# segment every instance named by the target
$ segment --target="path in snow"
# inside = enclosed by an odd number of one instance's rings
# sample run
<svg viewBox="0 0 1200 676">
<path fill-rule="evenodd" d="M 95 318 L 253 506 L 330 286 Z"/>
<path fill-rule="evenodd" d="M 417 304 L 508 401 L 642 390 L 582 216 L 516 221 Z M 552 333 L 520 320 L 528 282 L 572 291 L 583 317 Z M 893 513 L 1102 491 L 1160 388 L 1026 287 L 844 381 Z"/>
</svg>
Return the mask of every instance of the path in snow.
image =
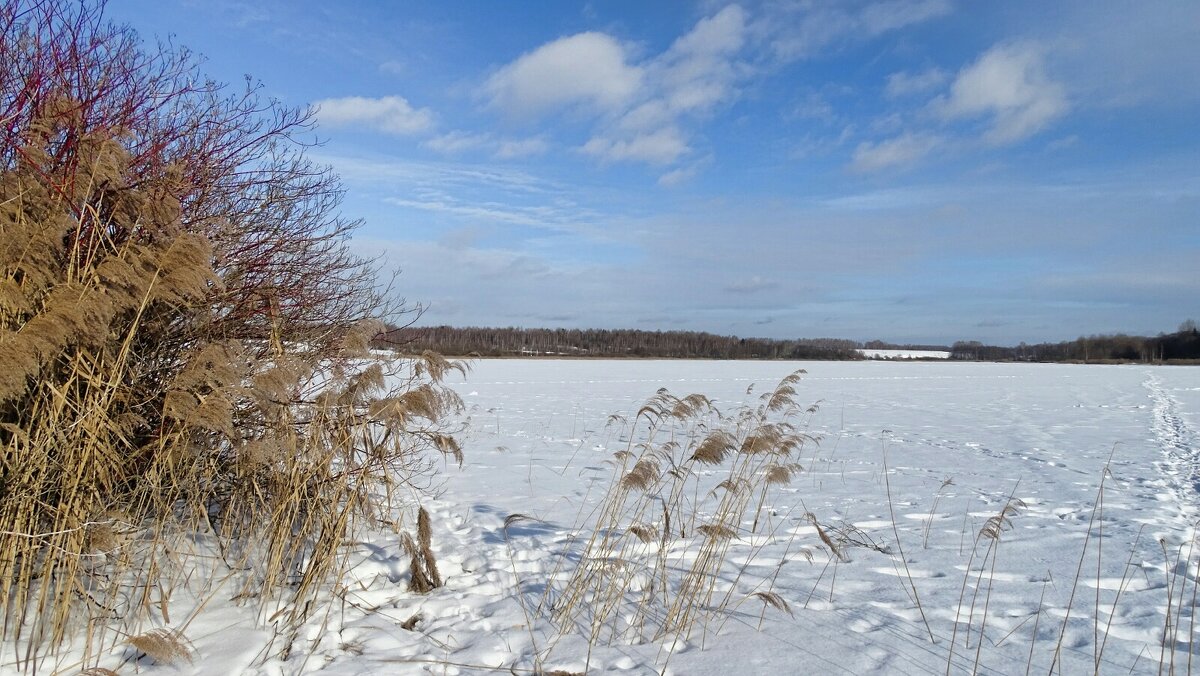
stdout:
<svg viewBox="0 0 1200 676">
<path fill-rule="evenodd" d="M 1197 443 L 1197 433 L 1180 414 L 1180 403 L 1156 375 L 1150 372 L 1143 384 L 1153 403 L 1152 433 L 1162 452 L 1162 459 L 1158 464 L 1171 500 L 1178 509 L 1178 518 L 1190 524 L 1200 515 L 1200 447 Z"/>
</svg>

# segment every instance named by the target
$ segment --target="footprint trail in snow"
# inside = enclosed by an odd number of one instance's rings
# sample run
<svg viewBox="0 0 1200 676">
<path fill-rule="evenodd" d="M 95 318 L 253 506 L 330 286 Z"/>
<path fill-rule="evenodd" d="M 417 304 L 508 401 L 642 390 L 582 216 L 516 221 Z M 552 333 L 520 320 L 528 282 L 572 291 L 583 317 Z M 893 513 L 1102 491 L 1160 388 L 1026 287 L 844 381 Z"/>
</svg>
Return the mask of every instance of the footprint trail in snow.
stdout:
<svg viewBox="0 0 1200 676">
<path fill-rule="evenodd" d="M 1179 509 L 1179 516 L 1190 523 L 1200 516 L 1200 448 L 1197 443 L 1197 433 L 1180 414 L 1180 404 L 1165 385 L 1153 374 L 1149 374 L 1143 384 L 1153 404 L 1152 433 L 1162 452 L 1162 459 L 1158 464 L 1170 496 Z"/>
</svg>

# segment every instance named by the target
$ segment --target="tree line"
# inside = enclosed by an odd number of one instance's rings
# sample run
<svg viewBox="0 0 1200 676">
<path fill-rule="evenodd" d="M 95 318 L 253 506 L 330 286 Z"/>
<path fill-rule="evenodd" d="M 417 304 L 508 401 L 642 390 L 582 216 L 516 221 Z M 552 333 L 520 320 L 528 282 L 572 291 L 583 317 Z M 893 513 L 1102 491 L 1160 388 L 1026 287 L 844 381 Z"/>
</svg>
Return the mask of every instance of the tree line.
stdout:
<svg viewBox="0 0 1200 676">
<path fill-rule="evenodd" d="M 726 336 L 690 331 L 652 331 L 625 329 L 569 329 L 453 327 L 449 326 L 419 327 L 392 328 L 377 339 L 376 346 L 411 352 L 430 350 L 449 356 L 539 356 L 735 359 L 850 360 L 863 358 L 856 350 L 860 346 L 856 341 L 837 339 L 812 339 L 780 340 Z"/>
<path fill-rule="evenodd" d="M 958 341 L 951 348 L 951 359 L 974 361 L 1084 362 L 1135 362 L 1150 363 L 1177 360 L 1200 360 L 1200 334 L 1194 321 L 1188 320 L 1182 324 L 1176 332 L 1150 337 L 1121 334 L 1084 336 L 1067 342 L 1028 344 L 1023 342 L 1014 347 L 986 345 L 978 341 Z"/>
<path fill-rule="evenodd" d="M 409 353 L 432 351 L 448 356 L 508 357 L 524 356 L 634 358 L 805 360 L 863 360 L 860 349 L 881 349 L 950 351 L 950 359 L 968 361 L 1086 362 L 1156 362 L 1178 360 L 1200 360 L 1200 333 L 1191 319 L 1173 333 L 1151 337 L 1120 334 L 1087 336 L 1068 341 L 1002 346 L 985 344 L 979 341 L 959 341 L 950 346 L 926 344 L 901 344 L 875 340 L 864 342 L 835 338 L 793 339 L 742 338 L 695 331 L 652 331 L 628 329 L 571 329 L 420 326 L 391 327 L 375 338 L 374 347 Z"/>
</svg>

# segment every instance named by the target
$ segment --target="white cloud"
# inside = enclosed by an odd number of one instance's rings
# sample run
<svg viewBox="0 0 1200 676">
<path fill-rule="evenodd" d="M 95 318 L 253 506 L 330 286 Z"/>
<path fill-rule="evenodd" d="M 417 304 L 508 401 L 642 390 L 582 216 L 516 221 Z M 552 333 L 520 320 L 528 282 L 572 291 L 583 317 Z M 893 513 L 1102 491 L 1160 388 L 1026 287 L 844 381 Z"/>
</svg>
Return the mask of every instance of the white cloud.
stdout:
<svg viewBox="0 0 1200 676">
<path fill-rule="evenodd" d="M 852 168 L 861 172 L 869 172 L 912 164 L 921 159 L 944 142 L 940 137 L 924 134 L 906 133 L 900 136 L 876 143 L 860 143 L 853 154 Z"/>
<path fill-rule="evenodd" d="M 711 17 L 701 19 L 688 34 L 676 40 L 671 49 L 675 52 L 683 54 L 730 53 L 738 51 L 743 46 L 746 13 L 739 5 L 729 5 Z"/>
<path fill-rule="evenodd" d="M 628 49 L 612 36 L 596 32 L 583 33 L 555 40 L 525 54 L 492 75 L 482 90 L 493 106 L 515 116 L 547 113 L 564 109 L 591 113 L 597 121 L 591 137 L 579 150 L 604 162 L 642 162 L 657 165 L 671 164 L 691 151 L 687 124 L 712 113 L 713 108 L 736 100 L 738 80 L 746 74 L 746 67 L 736 61 L 747 42 L 747 14 L 740 6 L 730 4 L 711 16 L 703 18 L 662 53 L 635 63 Z M 546 151 L 548 143 L 531 140 L 520 144 L 502 145 L 497 151 L 497 157 L 513 157 Z"/>
<path fill-rule="evenodd" d="M 543 154 L 550 148 L 549 143 L 541 136 L 520 139 L 498 138 L 489 133 L 473 133 L 462 131 L 454 131 L 428 139 L 421 144 L 425 147 L 443 155 L 457 155 L 469 152 L 487 152 L 497 159 L 513 159 Z"/>
<path fill-rule="evenodd" d="M 627 130 L 635 132 L 664 126 L 671 123 L 675 118 L 675 114 L 670 108 L 667 101 L 662 98 L 656 98 L 639 104 L 622 115 L 617 125 L 618 130 Z"/>
<path fill-rule="evenodd" d="M 984 135 L 984 141 L 998 145 L 1015 142 L 1037 133 L 1055 119 L 1066 113 L 1069 107 L 1064 87 L 1046 76 L 1041 50 L 1034 44 L 1012 44 L 993 47 L 976 61 L 959 72 L 947 97 L 940 97 L 934 101 L 934 109 L 947 119 L 991 116 L 991 126 Z"/>
<path fill-rule="evenodd" d="M 937 68 L 933 68 L 917 73 L 910 73 L 906 71 L 895 72 L 888 76 L 884 94 L 890 98 L 898 98 L 915 94 L 922 94 L 938 88 L 947 80 L 948 76 L 945 72 Z"/>
<path fill-rule="evenodd" d="M 380 98 L 356 97 L 326 99 L 316 102 L 315 106 L 319 108 L 318 118 L 321 123 L 332 126 L 347 126 L 358 125 L 398 135 L 410 135 L 424 132 L 433 126 L 434 114 L 427 108 L 414 109 L 405 98 L 398 96 L 388 96 Z"/>
<path fill-rule="evenodd" d="M 504 204 L 491 201 L 474 201 L 443 193 L 432 193 L 425 195 L 418 195 L 419 199 L 392 197 L 385 198 L 384 202 L 399 207 L 446 214 L 461 218 L 470 223 L 494 224 L 502 223 L 534 227 L 565 232 L 578 232 L 584 224 L 585 210 L 575 213 L 568 208 L 540 205 L 526 205 Z"/>
<path fill-rule="evenodd" d="M 656 131 L 635 135 L 629 138 L 614 139 L 597 136 L 589 140 L 580 150 L 584 153 L 605 161 L 615 162 L 624 161 L 637 161 L 660 165 L 671 164 L 690 151 L 689 147 L 679 130 L 673 127 L 667 127 Z"/>
<path fill-rule="evenodd" d="M 590 114 L 593 126 L 589 140 L 577 149 L 602 162 L 637 162 L 668 167 L 697 152 L 692 144 L 696 126 L 738 100 L 745 82 L 770 64 L 754 59 L 749 52 L 773 47 L 797 58 L 836 41 L 862 41 L 949 13 L 953 8 L 950 0 L 888 0 L 876 3 L 795 5 L 781 10 L 779 5 L 763 6 L 752 25 L 750 14 L 738 4 L 728 5 L 698 21 L 663 52 L 638 59 L 631 48 L 614 37 L 600 32 L 581 33 L 548 42 L 501 67 L 485 83 L 480 93 L 493 107 L 513 116 L 543 115 L 558 112 Z M 854 165 L 865 171 L 902 164 L 917 159 L 932 148 L 929 135 L 907 135 L 877 144 L 860 146 Z M 935 69 L 918 73 L 895 73 L 889 81 L 889 95 L 915 94 L 936 88 L 949 78 L 945 72 Z M 694 175 L 695 169 L 675 166 L 659 176 L 660 185 L 673 185 Z M 519 155 L 524 148 L 543 153 L 546 147 L 535 142 L 524 147 L 512 146 L 497 151 L 498 157 Z M 826 119 L 834 116 L 827 102 L 811 113 Z"/>
<path fill-rule="evenodd" d="M 632 98 L 641 86 L 642 70 L 628 63 L 625 48 L 611 36 L 596 32 L 586 32 L 558 39 L 523 55 L 491 76 L 483 87 L 493 105 L 515 116 L 542 113 L 556 108 L 578 104 L 587 104 L 609 109 L 621 106 Z"/>
<path fill-rule="evenodd" d="M 692 111 L 704 111 L 728 99 L 737 76 L 737 69 L 732 61 L 745 44 L 746 14 L 738 5 L 730 5 L 713 16 L 700 20 L 690 32 L 676 40 L 671 47 L 652 67 L 657 72 L 663 97 L 669 109 L 677 114 Z"/>
<path fill-rule="evenodd" d="M 746 44 L 746 12 L 738 5 L 730 5 L 711 16 L 702 19 L 686 34 L 675 40 L 669 49 L 642 64 L 643 85 L 636 99 L 620 113 L 615 122 L 601 129 L 582 148 L 583 152 L 605 161 L 634 161 L 660 165 L 671 164 L 691 151 L 685 121 L 705 117 L 716 107 L 737 99 L 736 85 L 745 68 L 737 63 L 737 56 Z M 659 181 L 665 185 L 682 180 L 693 172 L 668 173 Z"/>
<path fill-rule="evenodd" d="M 491 142 L 490 134 L 476 134 L 460 131 L 452 131 L 452 132 L 431 138 L 421 144 L 429 149 L 442 154 L 451 155 L 458 154 L 468 151 L 477 149 Z"/>
<path fill-rule="evenodd" d="M 1019 141 L 1039 132 L 1067 112 L 1069 106 L 1064 86 L 1046 74 L 1041 47 L 1032 43 L 995 45 L 955 75 L 947 93 L 934 98 L 926 110 L 945 122 L 980 119 L 985 126 L 981 141 L 991 145 L 1004 145 Z M 919 161 L 936 149 L 950 145 L 961 148 L 978 144 L 954 134 L 955 139 L 930 131 L 913 131 L 909 130 L 881 141 L 859 143 L 853 154 L 851 168 L 860 172 L 870 172 L 909 165 Z M 900 71 L 888 76 L 885 94 L 888 98 L 898 98 L 938 88 L 949 78 L 943 71 L 935 68 L 915 73 Z M 875 120 L 871 127 L 878 133 L 903 128 L 905 116 L 894 113 Z"/>
</svg>

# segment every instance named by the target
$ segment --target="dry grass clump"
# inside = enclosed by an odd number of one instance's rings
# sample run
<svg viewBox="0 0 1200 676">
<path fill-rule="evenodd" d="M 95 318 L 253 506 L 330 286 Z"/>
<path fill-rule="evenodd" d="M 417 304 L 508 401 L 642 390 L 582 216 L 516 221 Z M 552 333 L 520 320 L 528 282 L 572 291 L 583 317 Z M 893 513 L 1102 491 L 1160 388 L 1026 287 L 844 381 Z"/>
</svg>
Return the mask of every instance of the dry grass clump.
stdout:
<svg viewBox="0 0 1200 676">
<path fill-rule="evenodd" d="M 162 662 L 154 651 L 182 619 L 171 603 L 186 588 L 194 598 L 223 584 L 285 632 L 305 620 L 328 581 L 343 571 L 346 538 L 360 525 L 394 524 L 394 508 L 416 496 L 442 456 L 461 460 L 461 450 L 442 422 L 462 404 L 440 381 L 460 366 L 430 353 L 383 368 L 364 349 L 381 328 L 372 293 L 338 292 L 319 285 L 343 283 L 348 263 L 338 230 L 312 223 L 308 240 L 289 240 L 288 218 L 301 218 L 300 173 L 237 190 L 229 184 L 197 186 L 206 171 L 148 160 L 142 138 L 118 124 L 96 124 L 82 113 L 97 102 L 38 92 L 6 71 L 0 75 L 4 105 L 27 105 L 6 118 L 0 168 L 0 600 L 0 638 L 13 648 L 17 668 L 34 669 L 67 639 L 80 641 L 86 664 L 125 641 Z M 18 44 L 22 21 L 46 19 L 29 30 L 54 30 L 75 16 L 79 33 L 50 39 L 85 40 L 91 16 L 86 8 L 76 15 L 49 1 L 21 10 L 2 8 L 3 61 Z M 230 205 L 223 218 L 212 191 L 281 211 L 274 231 Z M 426 573 L 437 580 L 426 514 L 416 543 Z M 331 197 L 309 185 L 310 217 L 325 218 Z M 323 281 L 293 267 L 323 260 L 330 265 Z M 273 251 L 246 268 L 237 248 Z M 295 198 L 282 207 L 264 198 L 271 192 Z M 256 128 L 266 144 L 280 129 Z M 352 291 L 374 288 L 368 278 L 354 283 Z"/>
<path fill-rule="evenodd" d="M 430 452 L 461 458 L 461 450 L 438 424 L 461 405 L 438 381 L 453 366 L 431 353 L 415 361 L 389 395 L 388 373 L 358 352 L 311 352 L 272 333 L 261 342 L 236 340 L 173 342 L 180 324 L 202 326 L 210 313 L 209 298 L 221 288 L 204 238 L 178 230 L 178 205 L 153 201 L 153 190 L 98 191 L 121 180 L 123 152 L 114 144 L 96 142 L 91 173 L 72 196 L 56 194 L 24 168 L 0 174 L 0 287 L 4 292 L 0 323 L 0 594 L 4 599 L 3 636 L 26 647 L 17 660 L 29 663 L 82 627 L 89 627 L 89 641 L 101 646 L 108 623 L 134 630 L 145 620 L 170 623 L 169 602 L 197 536 L 212 539 L 229 571 L 239 572 L 239 597 L 287 606 L 275 619 L 295 625 L 311 610 L 311 600 L 341 565 L 341 543 L 356 524 L 389 521 L 392 497 L 429 469 Z M 429 547 L 428 515 L 422 512 L 416 556 L 433 587 L 440 583 Z M 345 346 L 361 345 L 379 329 L 368 323 L 342 333 Z M 112 237 L 114 213 L 127 215 L 135 236 Z"/>
<path fill-rule="evenodd" d="M 614 454 L 615 476 L 580 553 L 580 560 L 563 585 L 548 592 L 554 618 L 563 629 L 582 625 L 593 644 L 607 634 L 608 640 L 655 638 L 669 634 L 687 635 L 699 619 L 728 606 L 736 585 L 721 587 L 722 574 L 733 581 L 740 573 L 724 569 L 730 546 L 758 529 L 758 515 L 771 488 L 786 485 L 800 468 L 796 462 L 802 448 L 817 441 L 803 430 L 797 419 L 816 409 L 797 406 L 795 386 L 804 371 L 797 371 L 759 399 L 758 403 L 724 416 L 709 399 L 696 393 L 679 399 L 662 389 L 636 413 L 627 448 Z M 768 590 L 757 594 L 766 605 L 791 612 L 784 598 Z"/>
<path fill-rule="evenodd" d="M 185 638 L 178 632 L 160 628 L 129 638 L 127 642 L 138 651 L 148 656 L 158 664 L 172 664 L 181 660 L 191 661 L 192 651 Z"/>
<path fill-rule="evenodd" d="M 428 513 L 422 506 L 418 512 L 418 537 L 415 542 L 407 532 L 402 535 L 402 547 L 410 557 L 411 576 L 408 590 L 423 594 L 442 586 L 443 582 L 436 564 L 436 560 L 431 548 L 432 544 L 432 529 Z"/>
</svg>

